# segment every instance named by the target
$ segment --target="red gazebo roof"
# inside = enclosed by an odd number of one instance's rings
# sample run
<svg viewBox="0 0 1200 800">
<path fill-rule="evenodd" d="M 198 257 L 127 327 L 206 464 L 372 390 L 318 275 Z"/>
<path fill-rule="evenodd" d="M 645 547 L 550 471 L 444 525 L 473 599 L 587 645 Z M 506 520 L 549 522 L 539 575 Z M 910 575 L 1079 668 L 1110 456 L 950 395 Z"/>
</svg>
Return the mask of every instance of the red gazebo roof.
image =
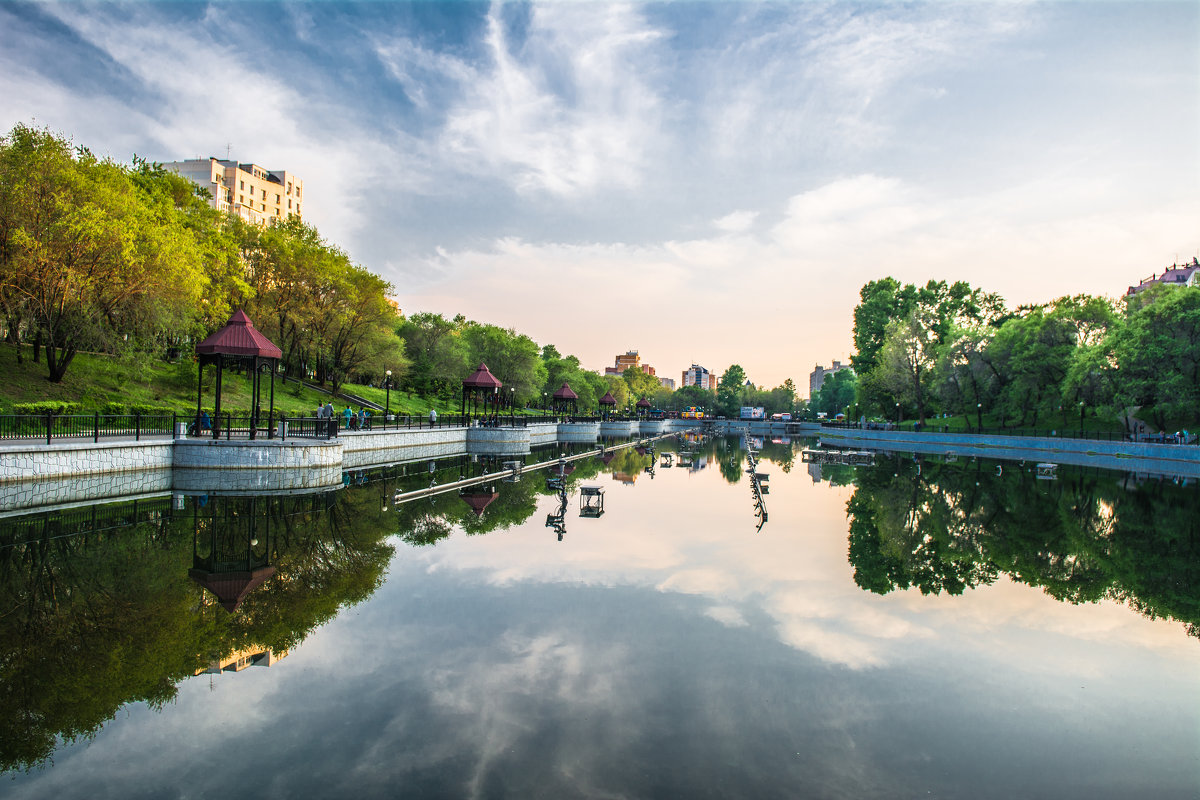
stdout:
<svg viewBox="0 0 1200 800">
<path fill-rule="evenodd" d="M 577 400 L 578 396 L 569 386 L 568 382 L 564 382 L 561 388 L 554 393 L 553 398 L 555 400 Z"/>
<path fill-rule="evenodd" d="M 478 369 L 471 375 L 463 381 L 463 388 L 486 388 L 484 389 L 500 388 L 502 384 L 490 371 L 485 363 L 481 362 Z"/>
<path fill-rule="evenodd" d="M 281 358 L 282 354 L 280 349 L 256 329 L 244 311 L 238 309 L 231 317 L 226 326 L 215 332 L 196 346 L 195 352 L 199 355 L 222 354 L 226 355 L 255 356 L 269 358 Z"/>
<path fill-rule="evenodd" d="M 477 517 L 481 517 L 486 507 L 498 497 L 498 493 L 493 488 L 480 493 L 466 493 L 460 494 L 461 499 L 469 505 Z"/>
<path fill-rule="evenodd" d="M 238 571 L 226 573 L 214 573 L 201 569 L 192 569 L 187 573 L 195 582 L 215 595 L 221 605 L 231 613 L 237 609 L 248 594 L 264 583 L 276 573 L 275 566 L 267 566 L 248 571 Z"/>
<path fill-rule="evenodd" d="M 612 396 L 611 392 L 606 392 L 605 395 L 598 401 L 602 405 L 607 405 L 616 406 L 616 399 Z"/>
<path fill-rule="evenodd" d="M 639 408 L 651 408 L 651 403 L 644 397 L 638 401 L 636 405 Z"/>
</svg>

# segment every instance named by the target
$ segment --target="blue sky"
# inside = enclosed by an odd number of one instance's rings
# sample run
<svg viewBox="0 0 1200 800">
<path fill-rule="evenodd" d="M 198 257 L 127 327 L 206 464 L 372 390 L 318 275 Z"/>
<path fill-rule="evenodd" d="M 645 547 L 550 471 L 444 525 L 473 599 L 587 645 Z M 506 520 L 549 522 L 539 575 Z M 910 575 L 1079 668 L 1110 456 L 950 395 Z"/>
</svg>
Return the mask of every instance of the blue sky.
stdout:
<svg viewBox="0 0 1200 800">
<path fill-rule="evenodd" d="M 812 364 L 850 355 L 853 306 L 862 283 L 889 274 L 903 280 L 964 279 L 1022 304 L 1080 292 L 1118 295 L 1135 280 L 1200 253 L 1200 3 L 1166 3 L 615 3 L 90 4 L 0 3 L 0 126 L 36 121 L 123 162 L 135 153 L 157 160 L 224 155 L 298 173 L 306 182 L 306 218 L 357 261 L 392 280 L 404 311 L 441 311 L 513 327 L 600 368 L 625 349 L 637 349 L 661 374 L 675 377 L 694 360 L 719 373 L 736 360 L 756 383 L 773 386 L 790 376 L 804 387 Z"/>
</svg>

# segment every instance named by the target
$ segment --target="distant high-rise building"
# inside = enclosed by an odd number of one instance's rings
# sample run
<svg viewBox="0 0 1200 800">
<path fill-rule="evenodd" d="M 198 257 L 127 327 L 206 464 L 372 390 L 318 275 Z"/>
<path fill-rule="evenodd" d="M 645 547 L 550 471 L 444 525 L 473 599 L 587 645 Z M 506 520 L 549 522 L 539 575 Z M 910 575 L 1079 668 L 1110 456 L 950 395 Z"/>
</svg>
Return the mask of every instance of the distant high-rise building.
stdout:
<svg viewBox="0 0 1200 800">
<path fill-rule="evenodd" d="M 809 398 L 811 399 L 821 387 L 824 381 L 826 376 L 851 368 L 849 364 L 843 364 L 837 360 L 833 360 L 831 368 L 825 368 L 817 364 L 814 369 L 810 374 L 810 387 Z"/>
<path fill-rule="evenodd" d="M 211 157 L 163 163 L 163 167 L 182 175 L 211 193 L 211 206 L 221 212 L 233 213 L 254 224 L 262 225 L 293 216 L 302 217 L 303 181 L 287 171 L 265 169 L 257 165 L 230 160 L 222 160 Z"/>
<path fill-rule="evenodd" d="M 644 373 L 651 376 L 655 376 L 655 370 L 651 365 L 641 363 L 639 352 L 635 350 L 631 350 L 622 355 L 621 353 L 615 357 L 614 366 L 605 368 L 604 375 L 621 375 L 630 367 L 641 370 Z"/>
<path fill-rule="evenodd" d="M 688 369 L 683 371 L 681 384 L 684 386 L 699 386 L 700 388 L 712 391 L 716 389 L 716 380 L 708 370 L 696 364 L 692 364 Z"/>
<path fill-rule="evenodd" d="M 671 378 L 659 376 L 656 376 L 663 387 L 671 391 L 674 391 L 676 387 L 676 382 Z"/>
</svg>

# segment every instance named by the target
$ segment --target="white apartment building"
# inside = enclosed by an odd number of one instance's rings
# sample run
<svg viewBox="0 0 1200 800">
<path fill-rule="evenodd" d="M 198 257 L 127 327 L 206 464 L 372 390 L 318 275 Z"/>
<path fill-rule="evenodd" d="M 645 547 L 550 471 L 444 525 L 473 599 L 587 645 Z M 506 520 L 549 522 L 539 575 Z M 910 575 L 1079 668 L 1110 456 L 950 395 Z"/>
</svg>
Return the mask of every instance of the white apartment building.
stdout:
<svg viewBox="0 0 1200 800">
<path fill-rule="evenodd" d="M 689 368 L 682 373 L 682 386 L 689 386 L 694 385 L 707 390 L 715 391 L 716 387 L 716 380 L 707 369 L 693 363 Z"/>
<path fill-rule="evenodd" d="M 303 181 L 288 171 L 268 170 L 255 164 L 213 158 L 205 158 L 163 163 L 163 167 L 177 173 L 209 191 L 212 196 L 211 205 L 218 211 L 235 214 L 254 224 L 264 225 L 273 220 L 281 220 L 293 216 L 302 218 Z"/>
</svg>

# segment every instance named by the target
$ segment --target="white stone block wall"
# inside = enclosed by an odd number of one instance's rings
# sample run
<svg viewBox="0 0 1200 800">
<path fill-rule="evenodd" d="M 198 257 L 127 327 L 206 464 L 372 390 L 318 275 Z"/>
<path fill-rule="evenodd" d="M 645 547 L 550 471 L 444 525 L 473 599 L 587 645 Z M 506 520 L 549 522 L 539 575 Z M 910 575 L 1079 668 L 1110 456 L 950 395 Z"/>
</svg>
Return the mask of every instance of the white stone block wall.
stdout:
<svg viewBox="0 0 1200 800">
<path fill-rule="evenodd" d="M 598 441 L 600 430 L 600 423 L 564 423 L 557 426 L 557 441 L 568 443 L 594 443 Z"/>
<path fill-rule="evenodd" d="M 103 442 L 5 445 L 0 448 L 0 483 L 70 476 L 90 476 L 147 470 L 168 469 L 172 466 L 172 442 L 169 438 L 154 441 L 136 442 Z"/>
<path fill-rule="evenodd" d="M 467 429 L 467 450 L 468 454 L 487 455 L 526 455 L 530 453 L 530 437 L 528 428 L 481 428 Z"/>
<path fill-rule="evenodd" d="M 168 469 L 153 469 L 78 476 L 64 476 L 23 480 L 6 483 L 0 490 L 0 513 L 67 503 L 94 502 L 99 499 L 113 500 L 154 493 L 169 492 L 172 486 L 172 471 Z"/>
<path fill-rule="evenodd" d="M 343 443 L 343 468 L 356 469 L 370 464 L 393 463 L 434 459 L 464 455 L 467 451 L 467 428 L 429 428 L 425 429 L 403 429 L 392 431 L 376 431 L 344 432 L 339 437 Z"/>
<path fill-rule="evenodd" d="M 231 470 L 341 467 L 343 445 L 340 440 L 241 440 L 185 439 L 174 442 L 174 466 L 178 469 L 214 469 Z"/>
<path fill-rule="evenodd" d="M 635 421 L 604 421 L 600 423 L 600 436 L 629 437 L 638 435 L 638 430 L 639 422 Z"/>
</svg>

